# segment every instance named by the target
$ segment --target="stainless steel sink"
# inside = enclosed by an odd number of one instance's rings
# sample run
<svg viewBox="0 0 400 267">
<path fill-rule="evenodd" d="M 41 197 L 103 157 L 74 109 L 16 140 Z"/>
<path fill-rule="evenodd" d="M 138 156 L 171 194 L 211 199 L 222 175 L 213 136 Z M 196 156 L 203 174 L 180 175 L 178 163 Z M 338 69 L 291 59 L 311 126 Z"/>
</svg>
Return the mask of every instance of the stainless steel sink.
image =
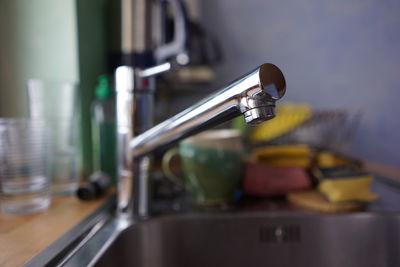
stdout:
<svg viewBox="0 0 400 267">
<path fill-rule="evenodd" d="M 400 215 L 385 213 L 355 213 L 343 215 L 331 215 L 303 212 L 251 212 L 247 213 L 188 215 L 173 215 L 156 218 L 145 222 L 134 224 L 122 232 L 95 263 L 96 267 L 111 266 L 168 267 L 225 266 L 231 267 L 238 266 L 316 266 L 320 267 L 339 266 L 363 267 L 400 266 Z"/>
</svg>

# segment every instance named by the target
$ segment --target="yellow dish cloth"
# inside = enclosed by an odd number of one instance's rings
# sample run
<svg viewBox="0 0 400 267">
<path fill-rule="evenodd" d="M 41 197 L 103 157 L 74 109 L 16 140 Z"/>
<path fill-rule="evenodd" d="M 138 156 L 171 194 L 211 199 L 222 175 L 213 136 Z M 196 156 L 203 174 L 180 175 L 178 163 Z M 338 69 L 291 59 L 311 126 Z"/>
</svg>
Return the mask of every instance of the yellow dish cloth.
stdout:
<svg viewBox="0 0 400 267">
<path fill-rule="evenodd" d="M 332 179 L 325 179 L 320 182 L 318 186 L 318 190 L 325 195 L 328 200 L 333 203 L 336 203 L 344 201 L 371 201 L 376 200 L 378 196 L 370 191 L 370 185 L 374 178 L 370 175 L 364 175 L 366 176 L 347 177 L 343 177 Z"/>
<path fill-rule="evenodd" d="M 305 168 L 309 167 L 311 163 L 313 154 L 313 150 L 309 147 L 305 145 L 277 145 L 275 146 L 266 146 L 258 148 L 253 150 L 252 156 L 255 161 L 259 161 L 264 163 L 270 166 L 297 166 Z"/>
</svg>

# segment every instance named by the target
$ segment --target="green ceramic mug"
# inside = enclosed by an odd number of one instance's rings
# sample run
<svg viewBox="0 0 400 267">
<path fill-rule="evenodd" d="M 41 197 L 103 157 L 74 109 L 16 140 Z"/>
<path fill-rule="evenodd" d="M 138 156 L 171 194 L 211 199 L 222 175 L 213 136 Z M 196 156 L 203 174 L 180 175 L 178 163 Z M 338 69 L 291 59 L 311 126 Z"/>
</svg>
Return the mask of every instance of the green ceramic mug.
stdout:
<svg viewBox="0 0 400 267">
<path fill-rule="evenodd" d="M 223 205 L 228 203 L 233 199 L 234 193 L 240 182 L 242 175 L 242 164 L 243 147 L 241 138 L 241 134 L 238 130 L 230 129 L 224 129 L 222 130 L 210 130 L 184 140 L 179 144 L 179 148 L 175 148 L 170 150 L 164 155 L 162 164 L 165 175 L 171 180 L 179 184 L 183 184 L 192 195 L 196 203 L 200 205 L 213 206 Z M 181 166 L 183 174 L 183 178 L 178 177 L 171 169 L 171 159 L 177 155 L 181 157 Z"/>
</svg>

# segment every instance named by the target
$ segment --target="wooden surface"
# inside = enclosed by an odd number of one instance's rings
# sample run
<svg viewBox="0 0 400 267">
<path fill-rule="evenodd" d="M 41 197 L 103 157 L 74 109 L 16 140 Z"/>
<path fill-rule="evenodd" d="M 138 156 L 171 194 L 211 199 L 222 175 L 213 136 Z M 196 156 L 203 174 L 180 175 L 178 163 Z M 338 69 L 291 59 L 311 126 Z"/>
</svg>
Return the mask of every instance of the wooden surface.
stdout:
<svg viewBox="0 0 400 267">
<path fill-rule="evenodd" d="M 400 169 L 396 167 L 390 166 L 380 163 L 369 161 L 363 161 L 365 168 L 370 171 L 375 172 L 388 177 L 398 180 L 400 180 Z"/>
<path fill-rule="evenodd" d="M 41 213 L 21 215 L 16 215 L 0 213 L 0 266 L 20 266 L 26 262 L 61 236 L 87 216 L 97 208 L 105 201 L 107 197 L 102 199 L 88 202 L 79 201 L 74 195 L 69 197 L 54 197 L 50 207 L 47 211 Z"/>
<path fill-rule="evenodd" d="M 361 204 L 349 202 L 343 203 L 332 203 L 326 200 L 322 195 L 322 194 L 315 190 L 308 190 L 306 191 L 292 192 L 287 195 L 287 199 L 292 203 L 299 206 L 313 210 L 318 211 L 329 213 L 338 213 L 354 211 L 360 210 L 363 206 Z"/>
</svg>

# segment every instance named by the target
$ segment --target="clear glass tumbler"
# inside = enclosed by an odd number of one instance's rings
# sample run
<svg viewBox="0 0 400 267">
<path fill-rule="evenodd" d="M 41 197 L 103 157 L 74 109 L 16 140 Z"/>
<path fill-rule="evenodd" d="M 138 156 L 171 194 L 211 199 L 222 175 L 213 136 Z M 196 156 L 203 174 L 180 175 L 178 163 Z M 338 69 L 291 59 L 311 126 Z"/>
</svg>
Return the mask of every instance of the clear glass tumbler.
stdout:
<svg viewBox="0 0 400 267">
<path fill-rule="evenodd" d="M 49 141 L 48 128 L 43 120 L 35 120 L 11 118 L 0 118 L 0 181 L 1 211 L 8 213 L 31 213 L 45 210 L 49 207 L 50 201 L 50 187 L 47 161 L 49 153 Z"/>
<path fill-rule="evenodd" d="M 78 187 L 77 162 L 78 156 L 76 144 L 77 130 L 76 111 L 77 101 L 76 84 L 65 82 L 45 82 L 35 79 L 30 79 L 27 85 L 28 92 L 30 117 L 34 119 L 44 119 L 49 126 L 51 137 L 51 157 L 49 162 L 50 166 L 51 189 L 52 195 L 57 196 L 74 194 Z"/>
<path fill-rule="evenodd" d="M 74 140 L 75 136 L 74 131 L 75 131 L 74 122 L 71 120 L 47 120 L 47 122 L 51 128 L 52 142 L 51 146 L 52 148 L 51 152 L 52 158 L 50 162 L 51 184 L 51 191 L 53 196 L 68 195 L 74 194 L 78 187 L 77 160 L 77 154 Z"/>
</svg>

